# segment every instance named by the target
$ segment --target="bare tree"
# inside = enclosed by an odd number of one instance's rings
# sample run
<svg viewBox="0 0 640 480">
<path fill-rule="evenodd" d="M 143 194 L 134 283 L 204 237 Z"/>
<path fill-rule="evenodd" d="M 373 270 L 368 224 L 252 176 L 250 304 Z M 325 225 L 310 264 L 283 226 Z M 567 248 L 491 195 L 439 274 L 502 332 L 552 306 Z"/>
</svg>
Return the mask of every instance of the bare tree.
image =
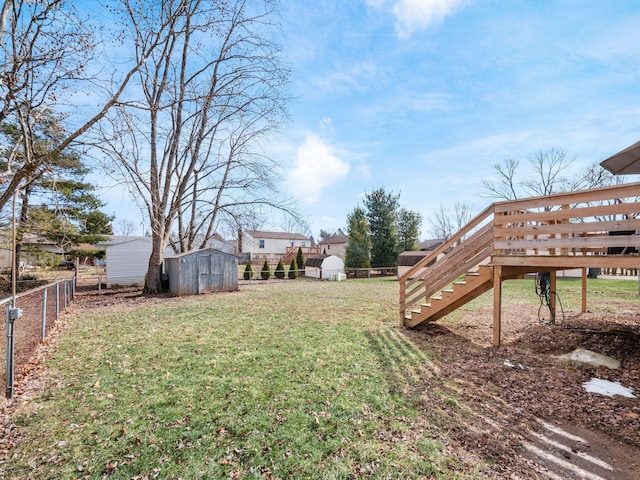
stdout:
<svg viewBox="0 0 640 480">
<path fill-rule="evenodd" d="M 111 125 L 102 129 L 101 145 L 121 176 L 144 205 L 150 220 L 153 247 L 145 284 L 147 294 L 161 290 L 161 268 L 165 249 L 169 242 L 174 222 L 178 220 L 179 248 L 189 248 L 196 240 L 196 235 L 211 236 L 222 218 L 239 218 L 251 211 L 255 203 L 277 206 L 273 192 L 273 167 L 258 152 L 256 141 L 280 122 L 285 114 L 283 88 L 288 80 L 288 71 L 278 60 L 278 47 L 270 38 L 275 1 L 248 2 L 244 0 L 221 1 L 167 0 L 161 4 L 148 0 L 119 0 L 122 28 L 136 55 L 134 63 L 140 63 L 146 52 L 156 45 L 137 75 L 140 99 L 121 104 L 116 115 L 110 115 Z"/>
<path fill-rule="evenodd" d="M 136 223 L 129 219 L 124 218 L 118 219 L 115 223 L 114 230 L 117 235 L 126 236 L 132 235 L 136 229 Z"/>
<path fill-rule="evenodd" d="M 59 112 L 65 110 L 61 100 L 72 85 L 77 91 L 83 83 L 96 81 L 86 75 L 95 45 L 89 25 L 78 13 L 71 2 L 60 0 L 4 0 L 0 12 L 0 57 L 0 122 L 18 126 L 20 132 L 19 139 L 21 154 L 20 159 L 11 154 L 6 158 L 5 167 L 0 179 L 0 209 L 7 205 L 15 191 L 38 170 L 45 168 L 50 161 L 75 142 L 93 126 L 102 119 L 117 102 L 134 74 L 148 57 L 149 51 L 143 52 L 134 63 L 129 64 L 129 70 L 121 73 L 119 82 L 109 82 L 109 93 L 103 103 L 70 128 L 61 128 L 50 137 L 50 144 L 37 149 L 34 131 L 39 131 L 38 123 L 45 121 L 45 112 Z M 63 125 L 64 116 L 60 116 L 58 124 Z M 158 45 L 150 45 L 148 49 L 152 50 Z"/>
<path fill-rule="evenodd" d="M 494 198 L 505 200 L 510 200 L 518 198 L 518 186 L 515 177 L 519 164 L 518 160 L 507 158 L 501 163 L 495 164 L 493 167 L 497 175 L 497 179 L 482 179 L 483 186 L 487 192 L 487 197 Z"/>
<path fill-rule="evenodd" d="M 464 202 L 456 202 L 451 208 L 441 205 L 436 214 L 429 218 L 431 226 L 431 233 L 438 239 L 444 240 L 450 238 L 455 233 L 464 227 L 472 219 L 472 211 L 470 205 Z"/>
<path fill-rule="evenodd" d="M 482 183 L 485 191 L 485 197 L 503 200 L 512 200 L 528 196 L 543 196 L 561 192 L 583 190 L 624 183 L 625 179 L 620 176 L 615 176 L 596 163 L 591 164 L 581 171 L 570 173 L 576 158 L 569 158 L 567 152 L 560 148 L 552 148 L 545 151 L 539 150 L 526 162 L 529 167 L 529 172 L 521 172 L 521 161 L 509 158 L 493 166 L 496 174 L 494 178 L 483 179 Z"/>
</svg>

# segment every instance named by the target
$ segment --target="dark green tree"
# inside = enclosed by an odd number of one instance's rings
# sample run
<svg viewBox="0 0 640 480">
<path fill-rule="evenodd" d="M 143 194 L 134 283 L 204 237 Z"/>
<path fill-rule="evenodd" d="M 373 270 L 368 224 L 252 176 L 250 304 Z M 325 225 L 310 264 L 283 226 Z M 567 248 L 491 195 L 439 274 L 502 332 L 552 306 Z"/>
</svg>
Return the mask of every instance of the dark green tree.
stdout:
<svg viewBox="0 0 640 480">
<path fill-rule="evenodd" d="M 417 250 L 418 248 L 420 230 L 422 222 L 422 215 L 417 211 L 404 208 L 400 208 L 398 212 L 397 221 L 399 248 L 399 252 Z"/>
<path fill-rule="evenodd" d="M 269 279 L 271 274 L 269 265 L 268 264 L 267 260 L 265 260 L 264 264 L 261 271 L 261 277 L 263 280 L 267 280 Z"/>
<path fill-rule="evenodd" d="M 383 186 L 371 192 L 366 193 L 364 203 L 368 224 L 369 234 L 371 241 L 371 267 L 393 267 L 397 265 L 398 247 L 397 220 L 397 214 L 399 206 L 399 194 L 387 193 Z"/>
<path fill-rule="evenodd" d="M 349 268 L 368 268 L 371 266 L 370 259 L 370 251 L 371 245 L 368 233 L 367 220 L 364 210 L 360 207 L 356 207 L 347 217 L 347 225 L 349 240 L 346 247 L 346 253 L 345 266 Z"/>
<path fill-rule="evenodd" d="M 299 269 L 303 269 L 305 265 L 305 258 L 302 251 L 302 247 L 299 247 L 296 258 L 296 262 L 297 264 Z"/>
<path fill-rule="evenodd" d="M 274 272 L 274 275 L 276 278 L 283 279 L 285 278 L 285 271 L 282 259 L 280 259 L 278 264 Z"/>
<path fill-rule="evenodd" d="M 246 265 L 243 276 L 245 280 L 250 280 L 252 277 L 252 266 L 250 262 L 249 261 Z"/>
<path fill-rule="evenodd" d="M 298 274 L 298 268 L 297 263 L 295 258 L 294 257 L 291 261 L 288 274 L 288 278 L 293 279 L 297 278 Z"/>
</svg>

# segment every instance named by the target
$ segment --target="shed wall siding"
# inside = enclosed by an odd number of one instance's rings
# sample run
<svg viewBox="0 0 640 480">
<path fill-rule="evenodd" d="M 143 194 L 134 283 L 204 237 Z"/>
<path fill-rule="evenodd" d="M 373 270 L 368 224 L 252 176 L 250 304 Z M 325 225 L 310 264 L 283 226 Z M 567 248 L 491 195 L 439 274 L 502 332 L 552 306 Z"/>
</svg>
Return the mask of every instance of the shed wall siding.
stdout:
<svg viewBox="0 0 640 480">
<path fill-rule="evenodd" d="M 169 286 L 171 291 L 178 296 L 237 290 L 238 286 L 238 259 L 234 256 L 215 251 L 204 250 L 177 257 L 170 257 L 165 260 L 166 272 L 169 277 Z"/>
<path fill-rule="evenodd" d="M 129 286 L 132 285 L 143 285 L 144 283 L 152 250 L 152 245 L 150 241 L 142 240 L 133 240 L 133 241 L 112 245 L 106 247 L 106 263 L 107 288 L 117 285 Z M 168 248 L 165 251 L 165 256 L 172 253 L 172 249 Z"/>
<path fill-rule="evenodd" d="M 107 276 L 107 288 L 117 285 L 143 285 L 148 268 L 148 264 L 152 248 L 151 242 L 141 241 L 132 241 L 125 243 L 108 246 L 106 250 L 107 266 L 106 270 Z"/>
</svg>

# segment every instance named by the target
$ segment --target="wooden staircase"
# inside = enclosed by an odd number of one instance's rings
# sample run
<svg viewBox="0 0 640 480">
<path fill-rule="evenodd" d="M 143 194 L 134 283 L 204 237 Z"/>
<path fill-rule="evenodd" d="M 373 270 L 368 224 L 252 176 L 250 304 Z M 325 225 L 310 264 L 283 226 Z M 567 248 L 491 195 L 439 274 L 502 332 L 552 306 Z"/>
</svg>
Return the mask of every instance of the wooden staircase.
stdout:
<svg viewBox="0 0 640 480">
<path fill-rule="evenodd" d="M 431 296 L 428 302 L 420 304 L 418 308 L 412 310 L 406 314 L 405 321 L 405 326 L 412 328 L 424 322 L 433 322 L 454 311 L 468 302 L 491 289 L 493 285 L 493 278 L 492 267 L 488 265 L 480 265 L 477 271 L 468 272 L 461 280 L 454 281 L 449 288 L 442 289 L 439 294 Z"/>
<path fill-rule="evenodd" d="M 493 315 L 494 345 L 500 345 L 501 300 L 502 281 L 522 277 L 527 273 L 550 272 L 553 291 L 555 288 L 555 275 L 558 270 L 582 269 L 582 309 L 586 312 L 586 268 L 639 268 L 640 258 L 640 182 L 596 189 L 494 203 L 488 207 L 459 231 L 411 268 L 399 278 L 399 316 L 401 326 L 415 327 L 423 323 L 436 321 L 489 290 L 494 289 Z"/>
</svg>

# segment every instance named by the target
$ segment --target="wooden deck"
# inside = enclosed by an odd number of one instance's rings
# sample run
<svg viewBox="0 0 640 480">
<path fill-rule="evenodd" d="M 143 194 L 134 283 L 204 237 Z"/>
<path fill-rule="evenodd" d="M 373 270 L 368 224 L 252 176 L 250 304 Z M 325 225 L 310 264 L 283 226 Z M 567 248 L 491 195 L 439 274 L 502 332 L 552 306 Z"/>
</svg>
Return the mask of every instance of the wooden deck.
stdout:
<svg viewBox="0 0 640 480">
<path fill-rule="evenodd" d="M 494 292 L 493 345 L 500 345 L 501 313 L 501 286 L 503 281 L 521 277 L 528 273 L 551 272 L 551 290 L 555 291 L 555 271 L 582 268 L 583 284 L 582 310 L 586 312 L 586 277 L 588 268 L 609 268 L 638 269 L 640 265 L 640 182 L 604 188 L 496 203 L 489 206 L 460 231 L 414 266 L 399 279 L 400 289 L 399 313 L 401 326 L 413 327 L 425 322 L 436 320 L 492 288 Z M 552 312 L 555 308 L 555 295 L 552 295 Z"/>
</svg>

